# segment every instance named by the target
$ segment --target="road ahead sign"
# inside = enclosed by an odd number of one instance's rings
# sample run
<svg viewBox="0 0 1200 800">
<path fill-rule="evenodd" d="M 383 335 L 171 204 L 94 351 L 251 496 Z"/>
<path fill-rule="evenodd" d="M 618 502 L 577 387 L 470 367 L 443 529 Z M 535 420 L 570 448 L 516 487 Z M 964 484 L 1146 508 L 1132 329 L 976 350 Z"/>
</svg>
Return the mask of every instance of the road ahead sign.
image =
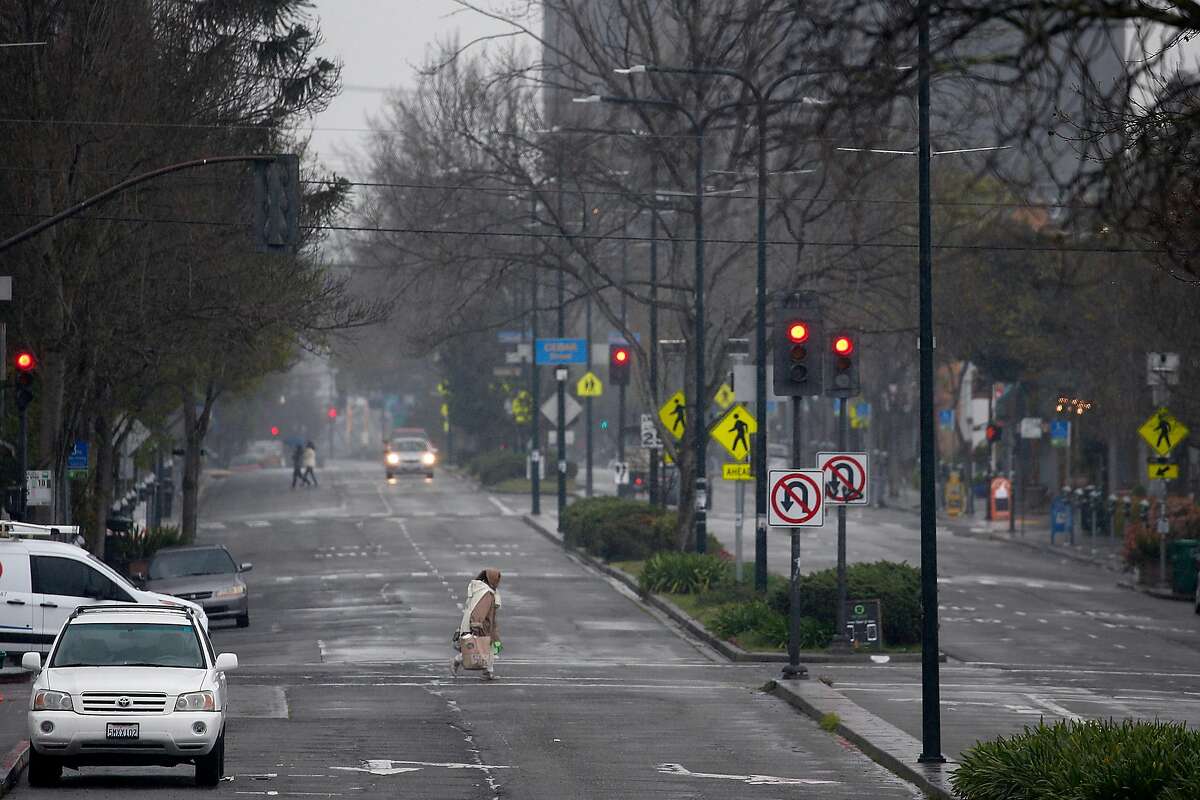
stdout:
<svg viewBox="0 0 1200 800">
<path fill-rule="evenodd" d="M 826 502 L 832 505 L 868 505 L 868 481 L 869 469 L 868 454 L 863 452 L 822 452 L 817 454 L 817 464 L 824 475 L 825 495 Z"/>
<path fill-rule="evenodd" d="M 820 527 L 824 525 L 824 506 L 823 473 L 819 470 L 796 469 L 792 470 L 769 470 L 769 498 L 768 521 L 770 526 L 783 527 Z"/>
<path fill-rule="evenodd" d="M 683 391 L 676 391 L 659 410 L 659 417 L 666 431 L 678 439 L 682 439 L 686 429 L 686 399 Z"/>
<path fill-rule="evenodd" d="M 712 438 L 722 445 L 736 460 L 745 460 L 749 453 L 750 436 L 757 431 L 757 422 L 747 409 L 740 405 L 734 405 L 714 427 L 711 433 Z"/>
<path fill-rule="evenodd" d="M 1168 409 L 1164 407 L 1156 411 L 1137 431 L 1151 448 L 1161 456 L 1167 456 L 1187 435 L 1189 430 L 1184 424 L 1174 417 Z"/>
<path fill-rule="evenodd" d="M 585 375 L 581 377 L 577 384 L 577 395 L 580 397 L 598 397 L 602 395 L 603 391 L 603 385 L 599 378 L 592 372 L 588 371 Z"/>
</svg>

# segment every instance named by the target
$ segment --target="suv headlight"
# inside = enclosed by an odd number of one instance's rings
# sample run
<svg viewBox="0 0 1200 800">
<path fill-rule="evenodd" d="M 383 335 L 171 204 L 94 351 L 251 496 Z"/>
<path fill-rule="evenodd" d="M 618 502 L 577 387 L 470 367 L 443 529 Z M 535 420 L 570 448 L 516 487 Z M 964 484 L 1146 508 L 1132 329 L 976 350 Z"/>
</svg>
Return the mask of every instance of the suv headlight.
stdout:
<svg viewBox="0 0 1200 800">
<path fill-rule="evenodd" d="M 388 452 L 385 457 L 386 463 L 390 465 L 395 465 L 399 464 L 401 459 L 399 454 L 394 452 Z"/>
<path fill-rule="evenodd" d="M 239 597 L 245 594 L 247 588 L 243 585 L 239 584 L 220 591 L 219 591 L 214 594 L 214 598 L 230 598 Z"/>
<path fill-rule="evenodd" d="M 432 452 L 426 452 L 422 454 L 421 459 L 422 464 L 426 466 L 431 466 L 435 464 L 436 458 L 435 454 Z"/>
<path fill-rule="evenodd" d="M 216 711 L 214 694 L 210 691 L 201 691 L 180 695 L 177 699 L 175 707 L 175 711 Z"/>
<path fill-rule="evenodd" d="M 33 710 L 52 711 L 73 711 L 72 697 L 66 693 L 50 690 L 39 690 L 33 696 Z"/>
</svg>

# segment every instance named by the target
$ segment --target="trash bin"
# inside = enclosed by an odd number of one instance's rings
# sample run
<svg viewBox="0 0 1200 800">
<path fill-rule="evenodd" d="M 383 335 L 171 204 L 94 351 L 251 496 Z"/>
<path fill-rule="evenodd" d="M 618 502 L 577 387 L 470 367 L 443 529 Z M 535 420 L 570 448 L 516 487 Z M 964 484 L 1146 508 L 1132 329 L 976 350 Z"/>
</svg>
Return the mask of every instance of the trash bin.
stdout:
<svg viewBox="0 0 1200 800">
<path fill-rule="evenodd" d="M 1172 586 L 1175 592 L 1187 595 L 1194 595 L 1197 587 L 1197 576 L 1198 568 L 1196 558 L 1197 551 L 1200 550 L 1200 540 L 1190 539 L 1180 539 L 1170 543 L 1168 555 L 1170 560 L 1172 572 Z"/>
</svg>

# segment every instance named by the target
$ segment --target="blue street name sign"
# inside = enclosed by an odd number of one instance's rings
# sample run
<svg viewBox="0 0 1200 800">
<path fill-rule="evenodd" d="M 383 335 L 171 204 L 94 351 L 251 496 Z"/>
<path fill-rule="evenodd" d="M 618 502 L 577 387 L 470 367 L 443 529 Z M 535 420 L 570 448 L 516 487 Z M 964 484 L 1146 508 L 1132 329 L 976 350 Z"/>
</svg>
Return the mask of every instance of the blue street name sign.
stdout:
<svg viewBox="0 0 1200 800">
<path fill-rule="evenodd" d="M 587 364 L 587 344 L 585 339 L 561 338 L 553 339 L 540 339 L 536 340 L 535 363 L 539 365 L 574 364 Z"/>
<path fill-rule="evenodd" d="M 68 457 L 67 467 L 68 471 L 86 471 L 88 467 L 89 449 L 88 443 L 84 441 L 76 440 L 72 450 Z"/>
<path fill-rule="evenodd" d="M 1069 439 L 1070 422 L 1062 420 L 1052 420 L 1049 425 L 1049 430 L 1051 442 L 1053 446 L 1066 446 Z"/>
<path fill-rule="evenodd" d="M 939 426 L 945 429 L 953 428 L 954 422 L 954 409 L 945 409 L 938 412 L 938 418 Z"/>
</svg>

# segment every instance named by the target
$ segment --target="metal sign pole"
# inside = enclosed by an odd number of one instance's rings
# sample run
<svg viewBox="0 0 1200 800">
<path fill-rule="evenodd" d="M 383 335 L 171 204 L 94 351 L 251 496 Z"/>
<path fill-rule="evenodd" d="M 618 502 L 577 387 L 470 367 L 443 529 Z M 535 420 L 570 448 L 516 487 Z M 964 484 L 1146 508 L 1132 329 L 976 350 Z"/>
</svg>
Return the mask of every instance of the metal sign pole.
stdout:
<svg viewBox="0 0 1200 800">
<path fill-rule="evenodd" d="M 790 565 L 789 610 L 788 663 L 782 670 L 782 678 L 787 679 L 808 678 L 807 668 L 799 662 L 800 615 L 800 529 L 794 526 L 790 531 L 791 556 Z M 802 445 L 801 409 L 802 397 L 792 396 L 790 404 L 792 408 L 792 464 L 800 464 Z"/>
<path fill-rule="evenodd" d="M 738 584 L 743 583 L 743 529 L 745 502 L 745 481 L 737 480 L 735 490 L 735 579 Z"/>
<path fill-rule="evenodd" d="M 836 613 L 837 627 L 833 642 L 835 649 L 844 649 L 849 647 L 849 638 L 846 634 L 846 605 L 847 601 L 846 568 L 846 505 L 840 504 L 837 508 L 837 606 Z M 846 452 L 848 445 L 848 425 L 847 410 L 848 398 L 842 397 L 839 404 L 838 429 L 838 448 L 840 452 Z"/>
</svg>

